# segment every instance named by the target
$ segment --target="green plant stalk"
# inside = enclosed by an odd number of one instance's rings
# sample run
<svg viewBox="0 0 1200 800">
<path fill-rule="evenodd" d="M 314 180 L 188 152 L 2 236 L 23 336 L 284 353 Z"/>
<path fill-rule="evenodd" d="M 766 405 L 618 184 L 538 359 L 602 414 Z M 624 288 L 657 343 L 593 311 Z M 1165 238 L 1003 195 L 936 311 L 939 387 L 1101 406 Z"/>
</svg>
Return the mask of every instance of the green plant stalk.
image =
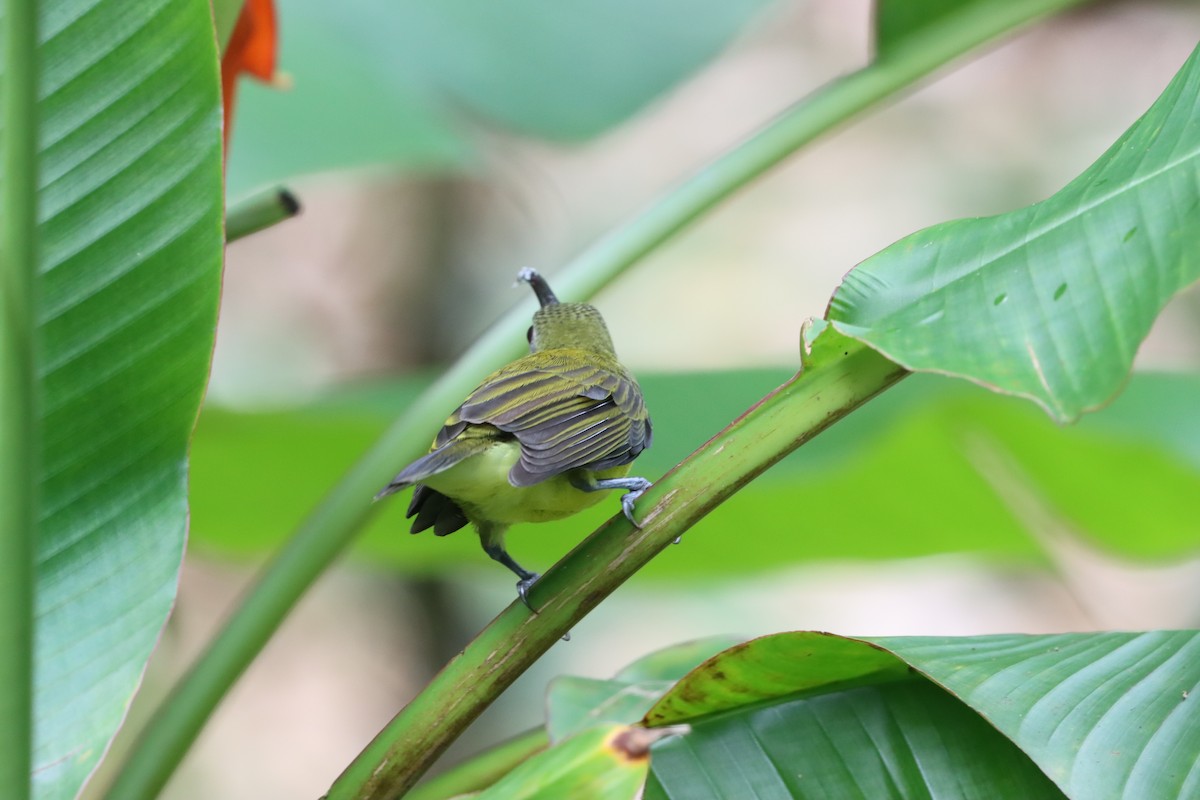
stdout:
<svg viewBox="0 0 1200 800">
<path fill-rule="evenodd" d="M 0 421 L 0 797 L 22 800 L 30 796 L 32 764 L 33 645 L 39 430 L 36 369 L 37 191 L 37 9 L 34 0 L 8 0 L 3 7 L 3 134 L 3 185 L 0 189 Z"/>
<path fill-rule="evenodd" d="M 732 494 L 815 435 L 903 377 L 908 372 L 861 344 L 839 336 L 838 356 L 816 363 L 774 391 L 660 480 L 638 501 L 639 530 L 619 514 L 591 535 L 540 579 L 529 596 L 537 615 L 516 600 L 432 680 L 363 751 L 331 787 L 327 800 L 382 800 L 401 796 L 449 745 L 497 696 L 600 602 L 651 559 Z"/>
<path fill-rule="evenodd" d="M 299 214 L 301 207 L 296 197 L 287 188 L 279 188 L 252 196 L 228 209 L 226 216 L 226 241 L 230 243 L 249 235 L 273 226 Z"/>
<path fill-rule="evenodd" d="M 529 299 L 501 319 L 396 420 L 326 496 L 262 572 L 237 610 L 158 710 L 135 743 L 108 796 L 120 800 L 147 800 L 158 794 L 218 703 L 267 641 L 302 594 L 346 548 L 372 511 L 371 497 L 401 466 L 424 452 L 430 434 L 482 376 L 521 353 L 525 329 L 536 305 Z M 955 58 L 1017 26 L 1080 2 L 1076 0 L 1015 0 L 1011 3 L 950 16 L 894 49 L 889 56 L 816 91 L 622 227 L 596 243 L 554 276 L 554 285 L 562 299 L 585 300 L 636 262 L 795 151 L 874 105 L 897 94 Z"/>
<path fill-rule="evenodd" d="M 516 766 L 549 746 L 549 738 L 544 728 L 537 728 L 505 741 L 473 757 L 469 760 L 428 781 L 423 782 L 406 795 L 406 800 L 446 800 L 467 793 L 487 788 L 509 772 Z"/>
</svg>

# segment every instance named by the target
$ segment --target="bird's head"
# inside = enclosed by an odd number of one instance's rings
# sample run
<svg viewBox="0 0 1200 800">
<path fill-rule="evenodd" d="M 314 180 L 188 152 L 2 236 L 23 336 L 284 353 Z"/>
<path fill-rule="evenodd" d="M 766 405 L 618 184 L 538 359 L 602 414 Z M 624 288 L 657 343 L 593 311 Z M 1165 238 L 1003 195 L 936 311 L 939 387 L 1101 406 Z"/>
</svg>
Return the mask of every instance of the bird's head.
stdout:
<svg viewBox="0 0 1200 800">
<path fill-rule="evenodd" d="M 565 348 L 583 350 L 611 356 L 615 356 L 613 344 L 606 325 L 599 311 L 591 305 L 582 303 L 563 303 L 558 300 L 543 277 L 536 271 L 530 268 L 523 268 L 518 275 L 519 280 L 530 284 L 542 306 L 535 314 L 528 334 L 531 352 Z"/>
</svg>

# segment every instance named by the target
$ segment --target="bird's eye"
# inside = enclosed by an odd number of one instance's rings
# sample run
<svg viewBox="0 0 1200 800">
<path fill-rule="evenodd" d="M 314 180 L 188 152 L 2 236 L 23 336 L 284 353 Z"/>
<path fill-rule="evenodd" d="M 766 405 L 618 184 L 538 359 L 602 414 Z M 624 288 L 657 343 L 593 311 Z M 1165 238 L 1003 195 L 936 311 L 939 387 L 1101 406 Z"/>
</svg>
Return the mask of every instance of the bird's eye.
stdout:
<svg viewBox="0 0 1200 800">
<path fill-rule="evenodd" d="M 531 345 L 533 337 L 534 331 L 533 326 L 530 326 L 527 332 L 527 340 Z"/>
</svg>

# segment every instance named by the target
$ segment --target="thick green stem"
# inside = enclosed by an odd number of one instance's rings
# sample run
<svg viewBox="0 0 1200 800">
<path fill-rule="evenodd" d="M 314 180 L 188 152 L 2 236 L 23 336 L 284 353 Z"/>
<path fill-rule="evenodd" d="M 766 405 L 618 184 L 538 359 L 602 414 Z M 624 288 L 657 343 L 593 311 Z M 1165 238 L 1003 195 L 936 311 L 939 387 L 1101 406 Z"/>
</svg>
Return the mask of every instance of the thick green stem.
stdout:
<svg viewBox="0 0 1200 800">
<path fill-rule="evenodd" d="M 286 188 L 280 188 L 253 196 L 228 209 L 226 216 L 226 241 L 230 243 L 249 235 L 268 228 L 295 216 L 300 212 L 300 204 L 296 197 Z"/>
<path fill-rule="evenodd" d="M 266 568 L 234 615 L 143 731 L 109 796 L 123 800 L 149 799 L 159 792 L 222 697 L 267 641 L 301 595 L 349 544 L 371 512 L 373 495 L 399 467 L 421 454 L 431 433 L 484 374 L 520 354 L 534 303 L 530 299 L 505 316 L 397 420 L 321 502 Z M 825 87 L 781 115 L 753 137 L 707 167 L 635 219 L 595 244 L 553 277 L 559 296 L 567 300 L 585 299 L 724 200 L 807 143 L 906 88 L 953 59 L 1016 26 L 1078 2 L 1074 0 L 1015 0 L 1007 4 L 984 4 L 945 19 L 889 51 L 888 57 Z"/>
<path fill-rule="evenodd" d="M 638 503 L 639 530 L 618 514 L 547 572 L 535 586 L 529 599 L 538 612 L 535 616 L 518 600 L 508 607 L 393 720 L 343 773 L 327 795 L 328 800 L 382 800 L 401 796 L 433 762 L 493 700 L 593 608 L 653 557 L 737 490 L 818 433 L 908 373 L 858 342 L 828 330 L 817 343 L 825 342 L 826 356 L 772 393 L 660 480 Z"/>
<path fill-rule="evenodd" d="M 29 797 L 32 754 L 33 619 L 38 443 L 38 421 L 35 361 L 35 308 L 37 221 L 37 94 L 36 71 L 37 45 L 37 9 L 34 0 L 8 0 L 3 7 L 3 117 L 2 121 L 3 181 L 0 211 L 0 796 L 20 800 Z"/>
</svg>

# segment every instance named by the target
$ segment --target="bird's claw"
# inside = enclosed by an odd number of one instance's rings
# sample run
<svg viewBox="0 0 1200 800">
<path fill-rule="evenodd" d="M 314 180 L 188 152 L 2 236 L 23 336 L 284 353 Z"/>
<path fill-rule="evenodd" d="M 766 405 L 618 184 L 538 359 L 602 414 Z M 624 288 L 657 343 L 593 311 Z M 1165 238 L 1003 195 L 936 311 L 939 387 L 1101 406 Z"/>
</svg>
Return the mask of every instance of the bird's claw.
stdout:
<svg viewBox="0 0 1200 800">
<path fill-rule="evenodd" d="M 630 489 L 621 497 L 621 503 L 624 515 L 633 526 L 640 531 L 642 527 L 634 517 L 634 504 L 652 484 L 649 479 L 637 479 L 640 484 Z"/>
<path fill-rule="evenodd" d="M 516 586 L 519 597 L 531 612 L 537 615 L 537 612 L 529 601 L 528 592 L 540 577 L 539 573 L 530 573 L 528 577 L 523 578 L 517 582 Z"/>
<path fill-rule="evenodd" d="M 541 576 L 537 573 L 531 573 L 529 576 L 518 581 L 516 585 L 518 594 L 523 603 L 527 606 L 532 613 L 536 616 L 538 612 L 531 604 L 528 598 L 528 592 Z M 571 639 L 570 632 L 568 631 L 562 635 L 562 641 L 569 642 Z"/>
</svg>

